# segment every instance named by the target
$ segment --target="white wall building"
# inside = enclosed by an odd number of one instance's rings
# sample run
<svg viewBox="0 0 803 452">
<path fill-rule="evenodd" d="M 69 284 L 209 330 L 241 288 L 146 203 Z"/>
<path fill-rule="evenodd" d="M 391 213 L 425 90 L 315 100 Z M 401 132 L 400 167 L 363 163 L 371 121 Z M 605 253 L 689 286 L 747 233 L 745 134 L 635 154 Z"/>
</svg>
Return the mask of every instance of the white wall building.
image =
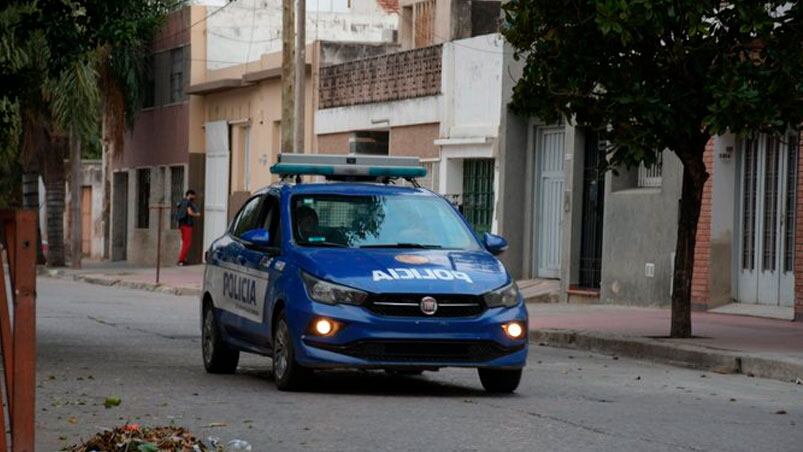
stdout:
<svg viewBox="0 0 803 452">
<path fill-rule="evenodd" d="M 241 64 L 258 59 L 260 55 L 282 51 L 282 0 L 239 0 L 219 7 L 208 6 L 207 31 L 207 69 L 212 70 Z M 386 9 L 375 0 L 306 0 L 306 43 L 310 44 L 317 40 L 330 41 L 372 43 L 393 42 L 398 25 L 398 15 L 395 11 Z"/>
</svg>

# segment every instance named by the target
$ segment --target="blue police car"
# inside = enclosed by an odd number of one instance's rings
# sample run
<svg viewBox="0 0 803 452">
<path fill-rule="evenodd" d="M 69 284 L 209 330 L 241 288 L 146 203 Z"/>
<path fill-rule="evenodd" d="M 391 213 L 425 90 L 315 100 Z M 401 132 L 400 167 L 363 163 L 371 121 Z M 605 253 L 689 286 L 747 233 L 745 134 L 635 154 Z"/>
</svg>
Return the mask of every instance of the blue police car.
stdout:
<svg viewBox="0 0 803 452">
<path fill-rule="evenodd" d="M 527 311 L 514 281 L 495 256 L 508 246 L 503 238 L 487 233 L 479 238 L 462 216 L 445 198 L 417 186 L 414 178 L 426 175 L 416 158 L 283 154 L 270 170 L 283 180 L 258 192 L 244 203 L 226 231 L 207 251 L 202 300 L 202 347 L 205 369 L 212 373 L 234 373 L 241 351 L 272 356 L 275 382 L 280 390 L 300 389 L 314 369 L 363 368 L 410 374 L 447 367 L 477 367 L 482 386 L 489 392 L 513 392 L 518 386 L 527 355 Z M 327 182 L 302 183 L 301 177 L 311 175 Z M 394 185 L 398 179 L 407 179 L 412 185 Z"/>
</svg>

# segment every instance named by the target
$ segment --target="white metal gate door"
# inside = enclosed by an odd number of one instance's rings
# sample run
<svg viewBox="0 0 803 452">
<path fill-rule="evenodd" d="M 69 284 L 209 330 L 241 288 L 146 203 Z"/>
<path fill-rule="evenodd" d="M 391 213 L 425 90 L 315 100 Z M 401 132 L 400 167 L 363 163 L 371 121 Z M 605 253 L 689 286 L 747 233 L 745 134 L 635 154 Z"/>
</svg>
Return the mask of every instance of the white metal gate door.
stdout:
<svg viewBox="0 0 803 452">
<path fill-rule="evenodd" d="M 205 123 L 206 151 L 204 201 L 204 250 L 208 249 L 211 243 L 225 232 L 227 225 L 227 211 L 228 203 L 230 166 L 229 137 L 229 129 L 226 120 Z"/>
<path fill-rule="evenodd" d="M 793 272 L 795 200 L 798 149 L 796 136 L 782 139 L 763 135 L 752 139 L 744 139 L 742 145 L 740 180 L 740 227 L 738 260 L 737 301 L 744 303 L 791 307 L 794 303 L 794 277 Z"/>
<path fill-rule="evenodd" d="M 554 128 L 550 129 L 539 129 L 536 145 L 537 179 L 537 192 L 535 209 L 536 215 L 535 221 L 537 233 L 535 240 L 535 255 L 537 260 L 534 266 L 537 277 L 556 278 L 560 276 L 562 232 L 562 203 L 564 183 L 564 139 L 565 133 L 563 128 Z"/>
</svg>

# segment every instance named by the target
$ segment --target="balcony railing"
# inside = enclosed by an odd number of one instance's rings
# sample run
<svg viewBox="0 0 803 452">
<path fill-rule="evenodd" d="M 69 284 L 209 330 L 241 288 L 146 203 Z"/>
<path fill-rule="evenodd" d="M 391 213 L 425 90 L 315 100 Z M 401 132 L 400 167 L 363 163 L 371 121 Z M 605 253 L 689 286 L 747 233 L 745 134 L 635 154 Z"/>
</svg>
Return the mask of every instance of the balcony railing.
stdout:
<svg viewBox="0 0 803 452">
<path fill-rule="evenodd" d="M 413 98 L 439 94 L 441 89 L 441 65 L 442 45 L 428 47 L 382 55 L 320 68 L 320 109 Z"/>
</svg>

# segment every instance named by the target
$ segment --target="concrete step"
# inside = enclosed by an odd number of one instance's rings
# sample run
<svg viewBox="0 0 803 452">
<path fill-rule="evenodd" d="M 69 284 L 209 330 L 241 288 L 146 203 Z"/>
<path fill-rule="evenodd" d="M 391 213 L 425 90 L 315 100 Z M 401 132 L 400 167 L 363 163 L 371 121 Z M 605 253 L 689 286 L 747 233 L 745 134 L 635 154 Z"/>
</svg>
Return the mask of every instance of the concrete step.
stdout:
<svg viewBox="0 0 803 452">
<path fill-rule="evenodd" d="M 526 303 L 555 303 L 559 302 L 560 281 L 555 279 L 543 279 L 538 278 L 534 279 L 522 280 L 517 282 L 519 288 Z"/>
</svg>

